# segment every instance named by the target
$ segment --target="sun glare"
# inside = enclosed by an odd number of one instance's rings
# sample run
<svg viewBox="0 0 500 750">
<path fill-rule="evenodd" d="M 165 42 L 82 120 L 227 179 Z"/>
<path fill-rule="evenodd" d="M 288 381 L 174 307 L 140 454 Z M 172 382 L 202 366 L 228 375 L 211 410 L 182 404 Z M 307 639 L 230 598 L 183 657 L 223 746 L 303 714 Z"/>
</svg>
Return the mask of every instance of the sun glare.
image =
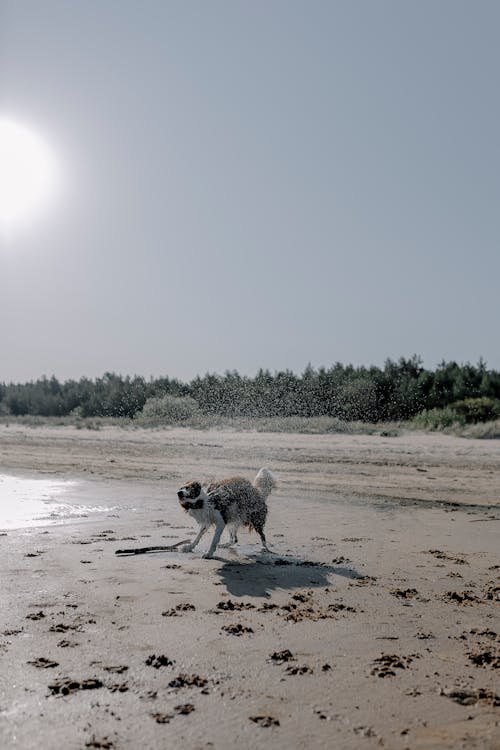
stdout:
<svg viewBox="0 0 500 750">
<path fill-rule="evenodd" d="M 58 179 L 58 171 L 55 158 L 51 150 L 44 140 L 28 128 L 4 117 L 0 117 L 0 231 L 8 235 L 21 226 L 28 224 L 46 209 L 52 200 L 56 191 Z"/>
</svg>

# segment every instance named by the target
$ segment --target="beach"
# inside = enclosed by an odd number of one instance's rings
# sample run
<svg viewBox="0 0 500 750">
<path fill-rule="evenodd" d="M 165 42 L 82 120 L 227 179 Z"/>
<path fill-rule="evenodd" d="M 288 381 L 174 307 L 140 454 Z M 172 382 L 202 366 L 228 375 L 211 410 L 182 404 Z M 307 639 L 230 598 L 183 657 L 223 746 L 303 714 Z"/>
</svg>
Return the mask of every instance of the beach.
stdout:
<svg viewBox="0 0 500 750">
<path fill-rule="evenodd" d="M 243 748 L 485 748 L 500 748 L 500 454 L 497 441 L 468 440 L 443 434 L 359 435 L 306 435 L 219 430 L 38 427 L 0 425 L 0 473 L 6 476 L 70 483 L 67 516 L 0 530 L 2 585 L 0 621 L 0 747 L 27 750 L 45 748 L 189 748 L 193 750 Z M 239 475 L 252 479 L 263 465 L 275 472 L 280 486 L 270 497 L 266 534 L 272 553 L 261 553 L 257 535 L 241 531 L 237 548 L 218 549 L 214 560 L 201 559 L 211 535 L 192 553 L 169 551 L 117 556 L 116 550 L 172 545 L 195 536 L 196 524 L 179 508 L 174 491 L 187 480 Z M 76 518 L 70 508 L 90 508 Z"/>
</svg>

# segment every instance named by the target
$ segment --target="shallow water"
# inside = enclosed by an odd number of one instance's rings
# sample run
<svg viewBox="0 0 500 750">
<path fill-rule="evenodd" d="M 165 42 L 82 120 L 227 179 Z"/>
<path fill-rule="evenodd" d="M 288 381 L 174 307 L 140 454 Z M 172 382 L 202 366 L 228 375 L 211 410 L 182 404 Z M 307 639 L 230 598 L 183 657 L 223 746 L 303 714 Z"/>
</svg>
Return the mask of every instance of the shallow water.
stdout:
<svg viewBox="0 0 500 750">
<path fill-rule="evenodd" d="M 79 481 L 48 479 L 30 479 L 0 474 L 0 529 L 7 529 L 46 525 L 63 522 L 68 520 L 87 517 L 95 514 L 117 510 L 118 506 L 110 504 L 95 504 L 95 496 L 91 498 L 94 502 L 86 502 L 90 483 Z M 91 492 L 91 496 L 96 494 Z"/>
</svg>

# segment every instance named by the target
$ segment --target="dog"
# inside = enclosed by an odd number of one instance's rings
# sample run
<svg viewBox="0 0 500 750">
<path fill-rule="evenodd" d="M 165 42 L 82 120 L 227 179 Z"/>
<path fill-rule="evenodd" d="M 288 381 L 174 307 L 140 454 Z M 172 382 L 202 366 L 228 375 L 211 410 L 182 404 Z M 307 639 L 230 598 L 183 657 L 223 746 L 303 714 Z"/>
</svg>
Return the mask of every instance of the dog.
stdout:
<svg viewBox="0 0 500 750">
<path fill-rule="evenodd" d="M 180 548 L 182 552 L 192 552 L 210 526 L 215 524 L 215 532 L 209 549 L 202 557 L 211 559 L 216 549 L 225 526 L 229 529 L 230 539 L 226 546 L 230 546 L 237 543 L 237 530 L 242 524 L 259 534 L 264 551 L 268 551 L 264 530 L 267 513 L 267 499 L 271 492 L 277 485 L 275 477 L 268 469 L 262 468 L 256 476 L 253 482 L 241 477 L 234 477 L 212 482 L 205 486 L 197 481 L 191 481 L 181 487 L 177 492 L 177 497 L 182 508 L 197 521 L 200 527 L 199 533 L 191 543 Z"/>
</svg>

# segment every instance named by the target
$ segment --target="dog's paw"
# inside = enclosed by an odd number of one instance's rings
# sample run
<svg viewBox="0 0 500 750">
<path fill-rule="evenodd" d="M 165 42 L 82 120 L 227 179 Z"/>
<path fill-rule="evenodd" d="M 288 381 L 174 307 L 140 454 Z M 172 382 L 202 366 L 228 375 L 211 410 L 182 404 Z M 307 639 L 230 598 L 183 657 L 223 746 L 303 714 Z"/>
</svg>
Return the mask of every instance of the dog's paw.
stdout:
<svg viewBox="0 0 500 750">
<path fill-rule="evenodd" d="M 207 552 L 206 553 L 202 555 L 203 559 L 212 559 L 213 555 L 213 553 Z"/>
<path fill-rule="evenodd" d="M 185 544 L 179 548 L 181 552 L 186 553 L 192 552 L 193 548 L 192 545 L 188 544 Z"/>
</svg>

